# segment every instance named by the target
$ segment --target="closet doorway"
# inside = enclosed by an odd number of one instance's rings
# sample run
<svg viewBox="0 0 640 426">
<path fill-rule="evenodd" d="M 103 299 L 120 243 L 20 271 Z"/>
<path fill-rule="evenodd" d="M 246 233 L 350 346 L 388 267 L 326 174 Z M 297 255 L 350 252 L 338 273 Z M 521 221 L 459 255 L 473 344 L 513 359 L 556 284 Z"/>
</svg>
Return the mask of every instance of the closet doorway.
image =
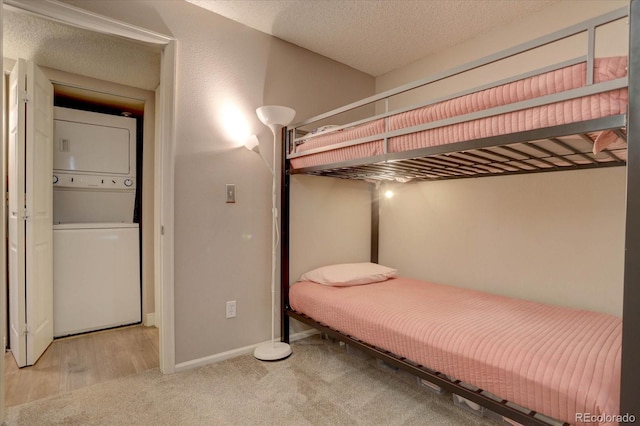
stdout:
<svg viewBox="0 0 640 426">
<path fill-rule="evenodd" d="M 157 169 L 162 169 L 165 162 L 171 164 L 165 156 L 153 154 L 153 148 L 151 152 L 147 151 L 151 159 L 150 168 L 147 163 L 147 171 L 151 178 L 151 184 L 146 187 L 148 194 L 152 195 L 151 200 L 146 207 L 146 210 L 151 217 L 151 221 L 147 222 L 148 228 L 148 234 L 152 237 L 145 250 L 146 254 L 147 262 L 151 262 L 147 269 L 147 280 L 151 286 L 151 291 L 146 293 L 148 297 L 150 293 L 151 302 L 147 301 L 147 307 L 144 312 L 142 321 L 148 323 L 161 322 L 160 315 L 154 318 L 153 314 L 162 312 L 162 306 L 168 306 L 169 304 L 158 303 L 153 295 L 154 291 L 155 283 L 158 283 L 159 290 L 162 290 L 162 286 L 164 282 L 162 278 L 165 276 L 165 272 L 156 260 L 159 252 L 161 257 L 168 260 L 169 256 L 172 258 L 172 246 L 166 247 L 166 243 L 173 243 L 166 240 L 164 242 L 160 241 L 155 237 L 159 235 L 160 223 L 163 217 L 164 205 L 162 200 L 154 200 L 153 194 L 167 195 L 165 193 L 164 182 L 153 183 L 153 177 L 159 174 Z M 3 26 L 5 49 L 5 57 L 8 53 L 6 47 L 10 41 L 10 37 L 7 37 L 7 27 L 10 27 L 11 20 L 24 18 L 28 16 L 31 21 L 35 19 L 43 21 L 43 27 L 48 28 L 52 26 L 58 26 L 64 24 L 55 23 L 39 16 L 25 13 L 21 10 L 14 8 L 3 8 L 4 19 Z M 164 100 L 162 110 L 159 116 L 163 116 L 173 110 L 173 100 L 172 96 L 173 80 L 173 74 L 169 74 L 169 86 L 171 90 L 169 95 L 156 91 L 148 91 L 151 93 L 150 100 L 155 101 L 159 93 L 161 101 Z M 77 88 L 81 85 L 86 87 L 85 81 L 94 81 L 90 78 L 86 77 L 81 77 L 81 72 L 76 74 L 80 80 L 84 80 L 80 83 L 76 82 L 67 85 L 64 77 L 59 77 L 62 75 L 67 76 L 64 72 L 56 74 L 57 70 L 51 68 L 47 70 L 54 74 L 50 79 L 57 83 L 63 83 L 62 86 Z M 165 361 L 163 365 L 161 361 L 161 368 L 164 367 L 162 371 L 170 371 L 173 367 L 173 361 L 172 328 L 170 328 L 167 335 L 171 341 L 169 345 L 170 350 L 166 353 L 170 356 L 164 356 Z M 156 46 L 147 46 L 148 48 L 155 49 L 158 54 L 169 46 L 170 50 L 168 57 L 170 58 L 173 66 L 174 54 L 173 43 L 169 38 L 163 43 Z M 152 119 L 145 121 L 152 131 L 147 133 L 153 133 L 155 127 L 152 122 L 155 115 L 155 111 L 150 111 L 148 116 Z M 173 122 L 170 118 L 167 122 L 158 127 L 162 130 L 171 130 L 173 126 Z M 160 358 L 163 359 L 163 343 L 161 341 L 155 348 L 156 353 L 160 348 Z M 73 38 L 73 44 L 67 40 L 66 47 L 68 50 L 76 46 L 74 44 L 77 40 L 77 38 Z M 163 143 L 169 138 L 158 135 L 157 140 Z M 43 45 L 38 48 L 44 50 L 50 49 L 51 45 Z M 172 300 L 170 302 L 170 309 L 165 309 L 172 317 Z M 160 158 L 159 165 L 154 166 L 153 162 L 155 158 Z M 172 223 L 172 217 L 162 222 L 166 225 Z M 60 48 L 65 49 L 64 40 L 62 38 Z M 55 14 L 45 11 L 44 15 L 55 16 Z M 82 54 L 75 50 L 72 54 L 76 56 Z M 124 67 L 124 64 L 113 64 L 119 68 Z M 170 170 L 167 177 L 172 179 L 172 170 Z M 3 319 L 6 319 L 6 312 L 3 308 Z M 85 63 L 92 61 L 88 58 L 84 58 Z M 155 147 L 154 139 L 152 136 L 152 147 Z M 86 31 L 96 37 L 95 32 Z M 51 37 L 48 41 L 56 40 L 56 37 Z M 4 327 L 3 333 L 6 337 L 6 328 Z M 82 26 L 92 28 L 91 24 Z M 159 88 L 167 87 L 161 83 Z M 0 409 L 0 420 L 2 417 L 2 409 Z M 143 275 L 145 275 L 145 268 L 143 267 Z M 153 221 L 159 216 L 160 220 Z M 105 35 L 101 37 L 114 37 Z M 106 94 L 111 94 L 107 89 Z M 160 142 L 157 146 L 163 146 Z M 7 67 L 5 59 L 5 70 Z M 101 92 L 100 89 L 94 92 Z M 33 31 L 32 27 L 28 30 Z M 29 55 L 20 55 L 24 57 Z M 160 67 L 160 63 L 158 63 L 158 68 Z M 171 135 L 172 131 L 167 134 Z M 156 70 L 158 74 L 160 70 Z M 160 250 L 157 249 L 160 245 Z M 161 291 L 156 292 L 161 294 Z M 35 57 L 38 58 L 36 53 Z M 109 333 L 103 333 L 106 335 Z M 158 309 L 155 308 L 157 305 Z"/>
</svg>

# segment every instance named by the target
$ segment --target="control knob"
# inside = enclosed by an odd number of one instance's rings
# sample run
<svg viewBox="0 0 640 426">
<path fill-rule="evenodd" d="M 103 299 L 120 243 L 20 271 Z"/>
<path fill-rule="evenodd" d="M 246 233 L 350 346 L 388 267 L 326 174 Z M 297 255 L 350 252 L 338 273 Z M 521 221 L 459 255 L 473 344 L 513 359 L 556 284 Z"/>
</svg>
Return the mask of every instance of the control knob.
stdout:
<svg viewBox="0 0 640 426">
<path fill-rule="evenodd" d="M 133 180 L 129 178 L 128 178 L 124 180 L 124 185 L 127 187 L 131 187 L 133 184 Z"/>
</svg>

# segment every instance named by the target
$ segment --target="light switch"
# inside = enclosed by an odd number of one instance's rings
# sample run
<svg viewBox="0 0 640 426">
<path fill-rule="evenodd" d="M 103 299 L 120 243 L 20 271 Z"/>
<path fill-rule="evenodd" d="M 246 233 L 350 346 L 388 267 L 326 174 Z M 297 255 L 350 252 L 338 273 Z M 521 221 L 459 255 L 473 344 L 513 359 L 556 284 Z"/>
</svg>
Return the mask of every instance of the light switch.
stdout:
<svg viewBox="0 0 640 426">
<path fill-rule="evenodd" d="M 226 184 L 226 203 L 234 203 L 236 202 L 235 189 L 235 184 Z"/>
</svg>

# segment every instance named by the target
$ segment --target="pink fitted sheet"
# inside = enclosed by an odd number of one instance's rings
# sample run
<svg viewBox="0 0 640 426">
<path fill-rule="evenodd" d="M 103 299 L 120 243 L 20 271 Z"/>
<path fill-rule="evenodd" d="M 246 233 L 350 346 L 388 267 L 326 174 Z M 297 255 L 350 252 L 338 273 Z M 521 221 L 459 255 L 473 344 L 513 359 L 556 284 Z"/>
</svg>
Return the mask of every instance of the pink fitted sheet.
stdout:
<svg viewBox="0 0 640 426">
<path fill-rule="evenodd" d="M 441 127 L 391 138 L 388 142 L 388 152 L 393 153 L 458 142 L 565 124 L 625 113 L 628 101 L 628 92 L 626 88 L 594 95 Z M 510 104 L 586 86 L 586 62 L 575 65 L 420 108 L 389 117 L 389 130 L 392 131 Z M 291 160 L 292 168 L 300 168 L 328 164 L 384 154 L 383 140 L 375 141 L 295 158 Z M 385 124 L 382 118 L 365 124 L 316 137 L 298 146 L 297 151 L 301 153 L 316 148 L 383 133 Z M 627 57 L 622 57 L 596 58 L 594 68 L 594 82 L 598 83 L 627 76 Z"/>
<path fill-rule="evenodd" d="M 621 319 L 615 316 L 504 297 L 471 290 L 401 278 L 354 287 L 332 287 L 309 282 L 297 282 L 290 287 L 290 305 L 296 311 L 305 314 L 319 322 L 370 344 L 387 350 L 420 364 L 481 388 L 498 396 L 556 419 L 579 425 L 585 424 L 576 421 L 576 413 L 616 415 L 619 411 L 619 400 L 621 361 Z"/>
</svg>

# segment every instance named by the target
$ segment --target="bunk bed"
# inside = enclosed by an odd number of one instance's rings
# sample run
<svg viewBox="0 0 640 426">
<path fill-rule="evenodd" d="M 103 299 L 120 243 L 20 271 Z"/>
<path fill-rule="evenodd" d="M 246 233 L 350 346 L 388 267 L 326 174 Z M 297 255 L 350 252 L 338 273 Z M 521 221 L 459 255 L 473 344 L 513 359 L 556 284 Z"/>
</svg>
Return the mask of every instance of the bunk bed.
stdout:
<svg viewBox="0 0 640 426">
<path fill-rule="evenodd" d="M 483 294 L 395 277 L 370 284 L 339 289 L 302 279 L 290 287 L 289 258 L 290 175 L 301 174 L 363 180 L 373 183 L 371 262 L 378 263 L 378 214 L 377 183 L 439 180 L 621 166 L 627 166 L 627 194 L 640 182 L 637 148 L 627 142 L 629 134 L 634 135 L 634 123 L 627 121 L 634 111 L 635 76 L 636 56 L 595 58 L 595 33 L 600 26 L 630 18 L 630 52 L 640 45 L 636 20 L 640 17 L 635 0 L 629 9 L 618 10 L 450 70 L 359 101 L 304 121 L 283 130 L 282 217 L 281 276 L 282 340 L 289 340 L 289 317 L 300 321 L 462 397 L 524 425 L 538 425 L 564 423 L 593 424 L 577 417 L 580 413 L 601 414 L 599 424 L 617 424 L 619 415 L 638 410 L 640 372 L 634 360 L 640 359 L 634 302 L 639 301 L 640 268 L 638 264 L 640 231 L 631 218 L 640 213 L 637 199 L 628 196 L 627 209 L 624 318 L 620 318 L 496 297 Z M 391 98 L 571 37 L 586 33 L 586 55 L 478 87 L 408 107 L 391 109 Z M 583 364 L 595 378 L 587 386 L 585 381 L 566 386 L 567 379 L 549 380 L 549 376 L 562 375 L 562 367 L 541 369 L 542 381 L 528 383 L 516 369 L 492 371 L 489 353 L 518 353 L 517 368 L 532 368 L 552 351 L 554 344 L 526 331 L 498 327 L 483 334 L 491 322 L 480 318 L 487 309 L 499 312 L 527 313 L 525 322 L 536 316 L 532 311 L 543 311 L 541 318 L 557 315 L 557 320 L 538 326 L 559 331 L 553 340 L 563 354 L 558 362 Z M 434 319 L 421 319 L 416 310 L 437 311 L 438 301 L 425 309 L 423 302 L 389 311 L 378 320 L 371 312 L 387 311 L 388 292 L 402 293 L 406 287 L 411 295 L 422 292 L 445 293 L 444 300 L 473 300 L 461 317 L 475 310 L 478 316 L 460 331 Z M 588 343 L 582 355 L 563 345 L 581 326 L 592 320 L 595 328 L 583 336 L 602 340 L 596 344 Z M 463 343 L 442 349 L 458 348 L 456 353 L 439 353 L 414 335 L 440 334 Z M 336 125 L 340 116 L 365 109 L 367 116 Z M 491 339 L 490 346 L 464 345 L 465 339 Z M 439 331 L 410 328 L 432 320 Z M 561 409 L 549 409 L 549 401 L 572 400 Z M 513 347 L 501 341 L 518 340 L 517 335 L 528 336 Z M 367 292 L 366 304 L 354 303 L 362 292 Z M 486 353 L 477 360 L 470 359 L 469 352 Z M 509 338 L 495 338 L 497 331 L 511 333 Z M 377 337 L 373 330 L 382 330 L 385 337 Z M 385 324 L 394 322 L 401 326 L 388 328 Z M 534 339 L 537 344 L 527 344 L 525 339 Z M 522 358 L 531 364 L 522 366 Z"/>
</svg>

